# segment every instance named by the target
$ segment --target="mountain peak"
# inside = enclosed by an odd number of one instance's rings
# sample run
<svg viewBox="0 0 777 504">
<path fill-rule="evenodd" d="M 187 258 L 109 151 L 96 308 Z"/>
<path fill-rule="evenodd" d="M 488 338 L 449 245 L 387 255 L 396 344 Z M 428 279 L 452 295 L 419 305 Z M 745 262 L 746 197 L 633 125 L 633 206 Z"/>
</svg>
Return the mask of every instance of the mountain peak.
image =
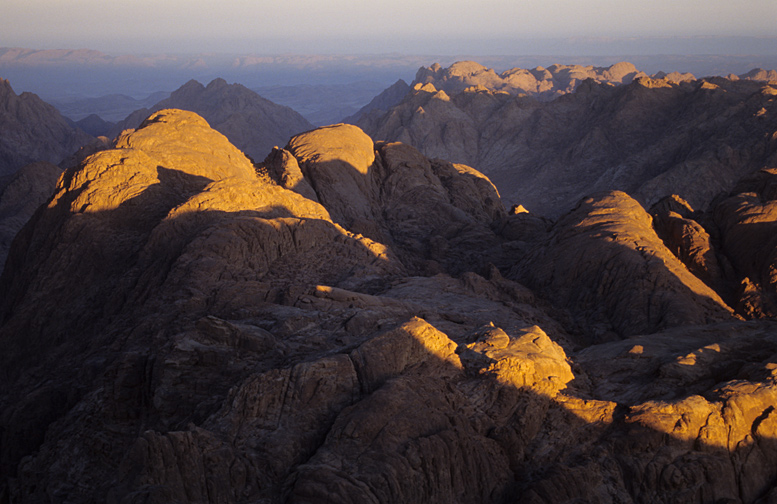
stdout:
<svg viewBox="0 0 777 504">
<path fill-rule="evenodd" d="M 313 125 L 292 109 L 273 103 L 240 84 L 229 84 L 222 78 L 215 78 L 206 86 L 192 79 L 151 108 L 151 112 L 166 109 L 180 109 L 194 112 L 206 120 L 213 128 L 227 136 L 232 143 L 253 159 L 261 160 L 272 150 L 273 146 L 282 145 L 292 136 L 298 133 L 313 129 Z M 121 131 L 137 127 L 149 113 L 134 113 L 114 128 L 113 133 L 117 134 Z"/>
<path fill-rule="evenodd" d="M 0 111 L 4 111 L 0 127 L 3 140 L 0 144 L 0 176 L 12 173 L 26 165 L 38 161 L 46 161 L 57 164 L 91 140 L 91 136 L 73 126 L 51 105 L 45 102 L 32 92 L 25 92 L 17 96 L 8 80 L 0 78 Z M 11 137 L 7 138 L 7 132 L 13 132 Z"/>
<path fill-rule="evenodd" d="M 204 85 L 195 79 L 191 79 L 175 91 L 172 93 L 183 93 L 200 92 L 205 89 Z"/>
<path fill-rule="evenodd" d="M 0 79 L 0 93 L 5 94 L 3 95 L 11 93 L 15 94 L 9 80 L 1 78 Z"/>
<path fill-rule="evenodd" d="M 230 86 L 225 79 L 221 78 L 218 78 L 214 79 L 209 83 L 205 89 L 210 90 L 208 91 L 216 90 Z"/>
</svg>

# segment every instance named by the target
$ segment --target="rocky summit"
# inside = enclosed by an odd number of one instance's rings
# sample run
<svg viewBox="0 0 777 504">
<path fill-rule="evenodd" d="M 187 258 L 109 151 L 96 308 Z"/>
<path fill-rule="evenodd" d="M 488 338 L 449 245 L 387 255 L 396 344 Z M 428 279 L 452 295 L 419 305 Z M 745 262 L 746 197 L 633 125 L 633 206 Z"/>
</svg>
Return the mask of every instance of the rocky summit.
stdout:
<svg viewBox="0 0 777 504">
<path fill-rule="evenodd" d="M 427 157 L 406 143 L 374 141 L 356 126 L 338 124 L 298 134 L 255 164 L 196 113 L 165 108 L 61 175 L 52 195 L 14 239 L 0 284 L 0 502 L 141 503 L 198 502 L 274 503 L 377 502 L 384 503 L 777 502 L 777 327 L 771 318 L 775 310 L 774 167 L 743 178 L 704 212 L 675 194 L 647 209 L 626 192 L 606 191 L 589 195 L 555 221 L 515 208 L 507 212 L 491 180 L 469 166 Z"/>
<path fill-rule="evenodd" d="M 499 74 L 474 62 L 459 62 L 446 69 L 438 65 L 420 69 L 410 91 L 392 107 L 362 115 L 355 123 L 377 140 L 400 141 L 416 147 L 426 155 L 466 164 L 490 176 L 507 202 L 555 219 L 573 208 L 578 200 L 595 192 L 618 190 L 628 192 L 647 208 L 666 196 L 676 194 L 698 209 L 707 211 L 716 195 L 731 190 L 740 178 L 777 164 L 777 86 L 767 71 L 753 71 L 741 76 L 696 78 L 688 74 L 658 74 L 649 77 L 626 62 L 603 68 L 554 65 L 546 69 L 515 69 Z"/>
<path fill-rule="evenodd" d="M 224 79 L 216 78 L 206 86 L 195 80 L 191 80 L 149 109 L 143 108 L 132 113 L 112 128 L 108 135 L 112 137 L 118 135 L 124 130 L 137 128 L 151 113 L 164 109 L 173 108 L 192 111 L 202 116 L 213 128 L 227 136 L 231 142 L 246 154 L 257 160 L 261 160 L 273 146 L 283 145 L 292 135 L 315 128 L 305 118 L 290 108 L 276 104 L 262 97 L 255 92 L 239 84 L 228 84 Z"/>
<path fill-rule="evenodd" d="M 3 185 L 1 177 L 12 175 L 27 164 L 43 161 L 57 165 L 65 158 L 93 139 L 90 135 L 68 123 L 55 108 L 42 100 L 35 94 L 27 92 L 16 95 L 8 80 L 0 79 L 0 185 Z"/>
</svg>

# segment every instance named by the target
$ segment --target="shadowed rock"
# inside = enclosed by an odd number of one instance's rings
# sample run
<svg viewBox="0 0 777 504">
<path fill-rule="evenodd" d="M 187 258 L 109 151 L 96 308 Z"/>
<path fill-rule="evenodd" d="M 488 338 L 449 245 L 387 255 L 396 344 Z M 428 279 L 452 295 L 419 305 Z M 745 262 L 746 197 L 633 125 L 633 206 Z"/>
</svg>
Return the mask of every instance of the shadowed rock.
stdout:
<svg viewBox="0 0 777 504">
<path fill-rule="evenodd" d="M 595 342 L 622 336 L 654 332 L 664 328 L 680 325 L 702 324 L 732 318 L 731 310 L 714 291 L 690 273 L 680 261 L 668 250 L 653 230 L 651 217 L 637 202 L 624 193 L 612 192 L 584 199 L 577 208 L 558 221 L 547 239 L 520 262 L 511 274 L 549 298 L 553 304 L 569 310 L 575 329 L 587 335 L 588 341 Z"/>
<path fill-rule="evenodd" d="M 283 145 L 290 136 L 314 128 L 311 124 L 295 111 L 267 100 L 240 84 L 229 84 L 221 78 L 215 79 L 205 86 L 194 80 L 188 82 L 148 110 L 144 109 L 134 112 L 123 121 L 118 123 L 111 132 L 112 136 L 118 135 L 122 130 L 136 128 L 150 113 L 168 108 L 182 109 L 192 111 L 204 117 L 212 127 L 226 136 L 239 149 L 256 161 L 263 159 L 273 146 Z"/>
<path fill-rule="evenodd" d="M 535 229 L 521 241 L 520 225 L 504 233 L 506 214 L 490 180 L 469 167 L 429 159 L 405 144 L 372 143 L 356 128 L 340 125 L 300 136 L 273 152 L 259 169 L 195 113 L 165 109 L 61 177 L 52 198 L 19 234 L 0 282 L 0 465 L 0 497 L 11 502 L 465 502 L 713 502 L 726 499 L 751 502 L 773 495 L 777 452 L 774 408 L 777 349 L 772 322 L 738 322 L 662 245 L 643 209 L 625 194 L 613 193 L 588 200 L 550 229 Z M 540 296 L 485 262 L 498 258 L 539 283 Z M 667 326 L 667 331 L 575 349 L 576 344 L 604 339 L 596 330 L 601 321 L 616 338 Z M 728 322 L 697 327 L 686 325 L 703 318 Z M 317 201 L 303 196 L 314 189 Z"/>
<path fill-rule="evenodd" d="M 420 70 L 413 88 L 398 104 L 381 116 L 364 116 L 357 124 L 376 140 L 399 141 L 414 146 L 426 155 L 466 164 L 486 174 L 498 187 L 507 204 L 521 204 L 530 211 L 555 219 L 571 209 L 579 199 L 596 192 L 616 190 L 626 191 L 648 207 L 664 197 L 676 193 L 698 210 L 706 210 L 718 193 L 730 191 L 739 179 L 775 162 L 777 119 L 774 83 L 714 78 L 694 80 L 649 77 L 635 72 L 630 64 L 619 64 L 608 69 L 573 69 L 555 65 L 546 69 L 516 71 L 511 80 L 473 62 L 462 62 L 445 69 L 438 66 Z M 529 94 L 548 92 L 556 99 L 548 102 L 525 94 L 510 86 L 529 86 L 524 80 L 549 83 L 545 92 L 541 85 Z M 575 82 L 559 96 L 552 91 L 566 82 Z M 586 72 L 600 72 L 593 78 Z"/>
<path fill-rule="evenodd" d="M 92 139 L 90 135 L 70 125 L 55 108 L 42 100 L 35 94 L 26 92 L 16 96 L 8 80 L 0 79 L 0 176 L 11 174 L 28 164 L 41 161 L 57 164 Z"/>
<path fill-rule="evenodd" d="M 39 162 L 25 166 L 11 176 L 9 181 L 0 188 L 0 273 L 4 264 L 13 239 L 18 232 L 38 208 L 42 204 L 52 195 L 58 178 L 63 173 L 60 169 L 51 163 Z"/>
</svg>

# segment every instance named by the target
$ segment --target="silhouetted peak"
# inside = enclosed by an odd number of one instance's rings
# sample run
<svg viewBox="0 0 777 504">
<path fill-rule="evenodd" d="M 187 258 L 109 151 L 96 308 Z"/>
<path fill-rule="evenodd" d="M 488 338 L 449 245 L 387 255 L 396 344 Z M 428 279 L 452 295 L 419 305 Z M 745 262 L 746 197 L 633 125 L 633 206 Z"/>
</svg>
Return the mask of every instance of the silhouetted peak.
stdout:
<svg viewBox="0 0 777 504">
<path fill-rule="evenodd" d="M 15 95 L 15 93 L 8 80 L 6 79 L 1 79 L 0 77 L 0 96 L 6 96 L 11 94 Z"/>
<path fill-rule="evenodd" d="M 204 90 L 205 86 L 195 79 L 192 79 L 173 92 L 173 94 L 180 93 L 185 93 L 198 92 Z"/>
<path fill-rule="evenodd" d="M 210 91 L 219 89 L 224 88 L 230 87 L 230 85 L 222 78 L 217 78 L 213 80 L 207 85 L 206 89 Z"/>
<path fill-rule="evenodd" d="M 11 112 L 7 114 L 0 114 L 0 131 L 4 131 L 0 145 L 0 176 L 12 173 L 28 163 L 39 161 L 46 161 L 56 164 L 83 145 L 89 142 L 91 137 L 78 129 L 61 115 L 58 110 L 33 93 L 24 92 L 17 96 L 8 80 L 0 79 L 0 110 Z M 6 132 L 12 132 L 12 141 L 8 141 Z"/>
<path fill-rule="evenodd" d="M 410 86 L 402 79 L 398 79 L 397 81 L 388 88 L 387 89 L 403 88 L 407 88 Z"/>
</svg>

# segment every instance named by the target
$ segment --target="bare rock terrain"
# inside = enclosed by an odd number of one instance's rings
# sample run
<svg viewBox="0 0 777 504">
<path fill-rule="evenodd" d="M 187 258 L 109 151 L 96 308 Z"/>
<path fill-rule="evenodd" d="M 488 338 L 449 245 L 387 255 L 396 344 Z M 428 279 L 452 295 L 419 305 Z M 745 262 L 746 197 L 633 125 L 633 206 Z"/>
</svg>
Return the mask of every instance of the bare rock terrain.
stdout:
<svg viewBox="0 0 777 504">
<path fill-rule="evenodd" d="M 206 87 L 194 80 L 188 82 L 149 109 L 139 109 L 117 124 L 110 132 L 109 137 L 117 135 L 123 130 L 136 128 L 153 112 L 168 108 L 174 108 L 193 111 L 205 118 L 212 127 L 227 136 L 233 144 L 257 161 L 263 159 L 273 146 L 284 145 L 291 135 L 315 128 L 312 124 L 291 108 L 279 105 L 260 96 L 255 92 L 239 84 L 229 84 L 222 78 L 212 80 Z"/>
<path fill-rule="evenodd" d="M 8 176 L 8 181 L 0 184 L 0 270 L 1 272 L 13 239 L 18 232 L 31 217 L 38 208 L 52 195 L 58 179 L 63 172 L 57 166 L 46 162 L 37 162 L 23 167 L 12 175 Z"/>
<path fill-rule="evenodd" d="M 777 333 L 768 309 L 776 287 L 770 276 L 774 247 L 768 217 L 774 198 L 770 169 L 744 179 L 703 213 L 675 195 L 647 211 L 634 197 L 615 191 L 593 194 L 554 222 L 517 209 L 507 212 L 491 180 L 471 167 L 428 157 L 403 142 L 375 142 L 356 126 L 341 124 L 297 134 L 256 164 L 194 112 L 165 108 L 63 174 L 50 200 L 16 236 L 0 284 L 0 502 L 146 503 L 197 502 L 571 503 L 576 502 L 772 502 L 777 494 Z M 763 298 L 762 309 L 742 310 L 718 286 L 734 291 L 744 276 L 750 279 L 750 299 Z"/>
<path fill-rule="evenodd" d="M 756 72 L 749 78 L 728 79 L 720 77 L 697 79 L 682 75 L 646 76 L 624 62 L 608 68 L 569 68 L 558 66 L 540 70 L 516 70 L 498 74 L 474 62 L 461 62 L 444 69 L 438 66 L 420 70 L 411 90 L 399 103 L 382 114 L 365 115 L 356 123 L 377 141 L 401 141 L 417 148 L 426 155 L 466 164 L 488 175 L 508 203 L 523 205 L 527 210 L 556 219 L 583 197 L 597 192 L 619 190 L 629 193 L 647 207 L 674 193 L 683 198 L 694 208 L 705 211 L 718 193 L 730 191 L 739 179 L 766 166 L 774 166 L 777 153 L 777 87 L 768 80 L 768 72 Z M 544 101 L 540 90 L 545 84 L 531 84 L 526 91 L 524 81 L 537 78 L 536 73 L 553 93 L 553 101 Z"/>
<path fill-rule="evenodd" d="M 17 95 L 7 80 L 0 78 L 0 176 L 12 174 L 27 164 L 43 161 L 58 165 L 64 158 L 92 140 L 91 136 L 68 123 L 55 108 L 42 100 L 34 94 L 27 92 Z"/>
<path fill-rule="evenodd" d="M 430 67 L 422 67 L 417 73 L 413 84 L 432 84 L 436 89 L 444 91 L 449 94 L 456 94 L 469 88 L 490 90 L 496 92 L 503 92 L 515 95 L 521 94 L 535 96 L 542 100 L 549 100 L 575 90 L 580 84 L 589 79 L 600 83 L 621 84 L 628 84 L 636 78 L 648 76 L 643 72 L 639 72 L 633 64 L 626 62 L 620 62 L 607 67 L 600 67 L 576 65 L 562 65 L 554 64 L 547 68 L 541 67 L 530 69 L 515 68 L 499 73 L 474 61 L 459 61 L 448 67 L 435 64 Z"/>
</svg>

